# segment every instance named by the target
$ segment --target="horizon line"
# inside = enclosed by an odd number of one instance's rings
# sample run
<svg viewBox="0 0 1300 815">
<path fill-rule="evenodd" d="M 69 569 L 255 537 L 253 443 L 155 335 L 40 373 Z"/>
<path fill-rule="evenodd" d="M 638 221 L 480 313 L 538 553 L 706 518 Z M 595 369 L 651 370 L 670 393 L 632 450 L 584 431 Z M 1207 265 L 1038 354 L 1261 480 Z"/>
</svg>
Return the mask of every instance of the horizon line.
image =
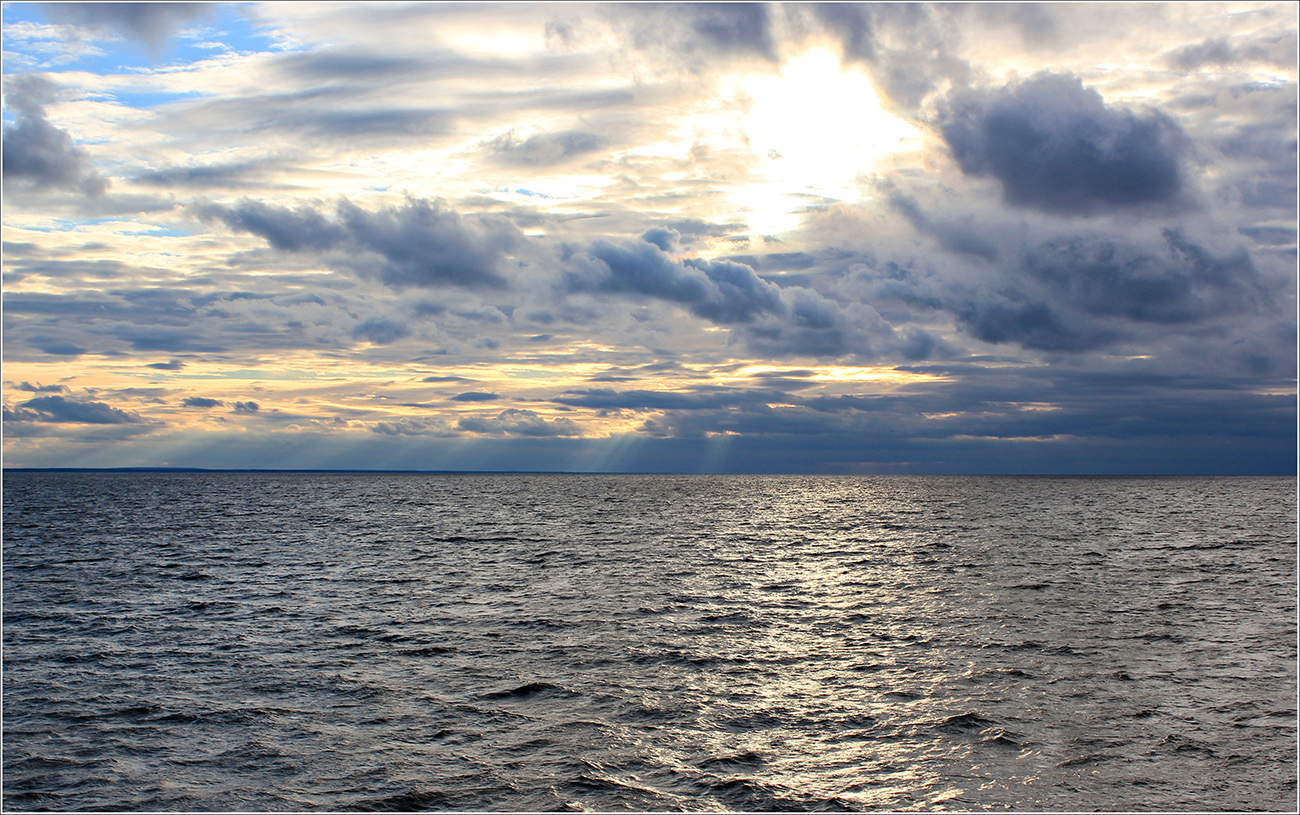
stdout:
<svg viewBox="0 0 1300 815">
<path fill-rule="evenodd" d="M 151 466 L 103 467 L 40 467 L 2 466 L 0 474 L 12 472 L 92 472 L 115 473 L 244 473 L 267 474 L 328 474 L 499 475 L 638 475 L 727 476 L 811 476 L 844 477 L 916 476 L 1075 478 L 1224 478 L 1254 477 L 1271 478 L 1298 478 L 1298 473 L 1174 473 L 1144 472 L 1126 473 L 958 472 L 841 473 L 821 472 L 737 472 L 635 471 L 535 470 L 364 469 L 356 468 L 222 468 Z"/>
</svg>

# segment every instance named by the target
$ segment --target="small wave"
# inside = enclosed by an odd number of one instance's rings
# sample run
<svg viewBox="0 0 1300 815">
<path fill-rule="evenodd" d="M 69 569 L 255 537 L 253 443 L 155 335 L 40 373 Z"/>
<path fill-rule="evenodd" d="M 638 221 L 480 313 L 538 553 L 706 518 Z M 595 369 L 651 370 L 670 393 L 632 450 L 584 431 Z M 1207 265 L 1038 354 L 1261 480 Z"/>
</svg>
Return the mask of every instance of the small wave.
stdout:
<svg viewBox="0 0 1300 815">
<path fill-rule="evenodd" d="M 1044 649 L 1044 645 L 1039 642 L 1030 640 L 1027 640 L 1016 643 L 996 642 L 989 643 L 981 647 L 990 648 L 1000 648 L 1012 651 L 1038 651 Z"/>
<path fill-rule="evenodd" d="M 450 802 L 446 795 L 436 791 L 412 790 L 378 799 L 357 802 L 348 807 L 350 811 L 373 812 L 405 812 L 450 809 Z"/>
<path fill-rule="evenodd" d="M 752 778 L 739 777 L 723 778 L 706 776 L 696 783 L 710 794 L 718 796 L 728 808 L 741 811 L 784 812 L 857 811 L 857 807 L 837 797 L 822 798 L 801 796 L 786 790 L 782 790 Z"/>
<path fill-rule="evenodd" d="M 1055 766 L 1059 768 L 1077 766 L 1105 761 L 1115 757 L 1111 754 L 1101 753 L 1091 753 L 1074 757 L 1057 763 Z"/>
<path fill-rule="evenodd" d="M 639 783 L 635 780 L 598 775 L 580 774 L 569 782 L 573 786 L 600 791 L 613 792 L 623 798 L 629 793 L 634 794 L 633 803 L 643 803 L 642 795 L 657 803 L 667 799 L 683 799 L 679 796 Z M 634 809 L 648 810 L 651 808 L 635 805 Z M 654 809 L 664 809 L 660 806 Z"/>
<path fill-rule="evenodd" d="M 1160 742 L 1159 746 L 1181 754 L 1198 753 L 1210 756 L 1215 756 L 1214 750 L 1207 744 L 1180 734 L 1170 734 Z"/>
<path fill-rule="evenodd" d="M 429 656 L 434 656 L 457 652 L 456 648 L 449 646 L 430 645 L 401 649 L 396 652 L 404 656 L 422 657 Z"/>
<path fill-rule="evenodd" d="M 41 805 L 32 808 L 41 810 L 54 808 L 47 803 L 56 800 L 60 797 L 57 793 L 38 791 L 25 791 L 23 792 L 5 792 L 3 799 L 6 805 L 27 804 L 37 803 Z"/>
<path fill-rule="evenodd" d="M 756 752 L 749 751 L 742 753 L 712 757 L 700 761 L 699 766 L 708 768 L 723 765 L 730 766 L 734 765 L 747 766 L 755 766 L 765 763 L 765 758 Z"/>
<path fill-rule="evenodd" d="M 999 723 L 987 718 L 974 711 L 968 712 L 951 716 L 935 724 L 936 729 L 962 733 L 984 730 Z"/>
<path fill-rule="evenodd" d="M 984 733 L 981 739 L 981 744 L 1000 747 L 1006 747 L 1020 749 L 1025 743 L 1023 737 L 1002 729 L 994 729 Z"/>
<path fill-rule="evenodd" d="M 912 701 L 923 698 L 922 694 L 913 691 L 905 690 L 900 690 L 896 691 L 889 691 L 882 694 L 881 698 L 887 700 Z"/>
<path fill-rule="evenodd" d="M 491 692 L 484 694 L 483 698 L 490 699 L 521 698 L 526 698 L 549 692 L 558 692 L 570 695 L 574 692 L 560 686 L 544 682 L 531 682 L 509 689 Z"/>
</svg>

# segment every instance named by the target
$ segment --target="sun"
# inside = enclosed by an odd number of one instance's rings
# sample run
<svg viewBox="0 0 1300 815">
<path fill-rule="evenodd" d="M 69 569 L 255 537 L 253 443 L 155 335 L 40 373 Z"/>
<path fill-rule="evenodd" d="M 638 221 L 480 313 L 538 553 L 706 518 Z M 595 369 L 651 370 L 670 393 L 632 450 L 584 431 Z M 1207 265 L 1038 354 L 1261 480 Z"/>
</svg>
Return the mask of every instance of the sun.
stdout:
<svg viewBox="0 0 1300 815">
<path fill-rule="evenodd" d="M 834 54 L 816 48 L 788 61 L 778 75 L 751 75 L 736 78 L 738 97 L 749 104 L 739 123 L 750 152 L 760 163 L 758 177 L 734 190 L 729 197 L 733 204 L 747 211 L 751 231 L 768 234 L 789 230 L 799 225 L 799 211 L 817 199 L 854 200 L 862 196 L 855 179 L 864 172 L 872 172 L 888 156 L 919 147 L 921 132 L 913 125 L 884 110 L 869 78 L 859 70 L 842 66 Z"/>
</svg>

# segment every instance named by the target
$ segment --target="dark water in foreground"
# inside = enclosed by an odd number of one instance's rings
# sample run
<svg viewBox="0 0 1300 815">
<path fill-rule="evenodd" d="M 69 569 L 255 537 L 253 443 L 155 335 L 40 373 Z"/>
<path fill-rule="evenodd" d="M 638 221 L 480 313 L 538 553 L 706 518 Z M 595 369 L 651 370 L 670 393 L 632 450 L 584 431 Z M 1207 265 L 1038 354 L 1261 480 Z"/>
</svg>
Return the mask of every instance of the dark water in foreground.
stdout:
<svg viewBox="0 0 1300 815">
<path fill-rule="evenodd" d="M 1291 810 L 1296 806 L 1296 490 L 1293 478 L 1082 479 L 1078 478 L 85 474 L 4 474 L 4 809 L 233 810 L 794 810 L 798 809 Z"/>
</svg>

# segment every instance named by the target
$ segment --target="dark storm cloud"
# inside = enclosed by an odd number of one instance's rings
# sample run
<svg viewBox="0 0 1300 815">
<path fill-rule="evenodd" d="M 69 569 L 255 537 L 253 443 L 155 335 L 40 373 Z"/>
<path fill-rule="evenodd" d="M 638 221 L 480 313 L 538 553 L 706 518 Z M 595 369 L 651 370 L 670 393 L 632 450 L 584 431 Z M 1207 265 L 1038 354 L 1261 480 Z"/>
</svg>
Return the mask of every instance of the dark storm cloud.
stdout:
<svg viewBox="0 0 1300 815">
<path fill-rule="evenodd" d="M 1079 352 L 1137 339 L 1149 340 L 1163 333 L 1184 332 L 1228 318 L 1266 314 L 1276 309 L 1274 297 L 1245 249 L 1217 255 L 1177 230 L 1164 230 L 1162 245 L 1148 246 L 1115 240 L 1099 235 L 1060 236 L 1024 249 L 1017 265 L 1005 270 L 993 284 L 972 289 L 955 285 L 932 291 L 919 284 L 909 293 L 904 282 L 893 292 L 917 305 L 942 308 L 950 312 L 970 335 L 985 342 L 1019 344 L 1027 348 L 1057 352 Z"/>
<path fill-rule="evenodd" d="M 605 146 L 605 140 L 601 137 L 585 131 L 572 130 L 552 133 L 540 133 L 521 140 L 512 132 L 501 135 L 487 143 L 487 147 L 493 158 L 508 165 L 527 166 L 545 166 L 558 164 L 573 158 L 594 152 Z"/>
<path fill-rule="evenodd" d="M 1083 351 L 1109 344 L 1118 338 L 1113 330 L 1092 326 L 1077 327 L 1066 323 L 1066 319 L 1047 303 L 1025 299 L 1019 296 L 997 293 L 982 299 L 956 303 L 949 307 L 960 326 L 977 339 L 992 343 L 1016 343 L 1028 348 L 1049 351 Z"/>
<path fill-rule="evenodd" d="M 178 29 L 185 25 L 208 16 L 218 5 L 213 3 L 128 3 L 46 3 L 40 4 L 47 18 L 54 22 L 69 24 L 96 32 L 109 31 L 127 36 L 152 48 L 157 48 Z"/>
<path fill-rule="evenodd" d="M 190 407 L 204 409 L 208 409 L 216 407 L 221 407 L 225 405 L 223 401 L 204 397 L 192 396 L 183 398 L 181 405 L 184 407 Z"/>
<path fill-rule="evenodd" d="M 27 401 L 12 411 L 6 408 L 4 412 L 4 422 L 29 422 L 91 424 L 141 424 L 144 420 L 137 414 L 111 407 L 107 403 L 72 401 L 60 396 L 44 396 Z"/>
<path fill-rule="evenodd" d="M 447 286 L 475 289 L 506 288 L 507 282 L 497 269 L 505 254 L 521 240 L 517 227 L 506 220 L 489 216 L 467 219 L 440 201 L 410 198 L 403 206 L 366 210 L 343 198 L 337 205 L 332 219 L 305 205 L 292 210 L 245 199 L 232 206 L 204 203 L 194 209 L 201 219 L 221 221 L 233 230 L 263 237 L 275 250 L 326 253 L 339 250 L 330 260 L 335 267 L 370 275 L 397 288 Z"/>
<path fill-rule="evenodd" d="M 45 117 L 44 106 L 52 100 L 58 87 L 40 75 L 26 74 L 6 80 L 5 105 L 13 111 L 15 124 L 3 128 L 3 174 L 5 186 L 13 185 L 37 191 L 56 189 L 78 192 L 90 197 L 101 196 L 110 185 L 95 168 L 87 151 L 74 143 L 69 133 L 53 126 Z"/>
<path fill-rule="evenodd" d="M 1189 141 L 1175 122 L 1154 109 L 1141 114 L 1108 106 L 1100 94 L 1072 74 L 1041 73 L 1029 79 L 994 90 L 968 91 L 954 95 L 942 117 L 941 132 L 964 174 L 997 179 L 1007 204 L 1063 215 L 1088 215 L 1122 208 L 1133 209 L 1176 203 L 1185 187 L 1181 160 Z"/>
<path fill-rule="evenodd" d="M 465 417 L 458 420 L 457 427 L 461 430 L 479 434 L 494 435 L 506 434 L 510 435 L 540 437 L 557 436 L 580 436 L 580 430 L 572 420 L 562 417 L 548 420 L 533 411 L 511 408 L 503 411 L 496 416 Z"/>
<path fill-rule="evenodd" d="M 1182 323 L 1211 317 L 1260 311 L 1267 296 L 1250 256 L 1243 250 L 1225 257 L 1216 257 L 1175 230 L 1165 230 L 1166 252 L 1154 254 L 1110 241 L 1069 238 L 1047 242 L 1026 255 L 1023 269 L 1064 301 L 1092 316 L 1120 316 L 1133 322 Z"/>
</svg>

